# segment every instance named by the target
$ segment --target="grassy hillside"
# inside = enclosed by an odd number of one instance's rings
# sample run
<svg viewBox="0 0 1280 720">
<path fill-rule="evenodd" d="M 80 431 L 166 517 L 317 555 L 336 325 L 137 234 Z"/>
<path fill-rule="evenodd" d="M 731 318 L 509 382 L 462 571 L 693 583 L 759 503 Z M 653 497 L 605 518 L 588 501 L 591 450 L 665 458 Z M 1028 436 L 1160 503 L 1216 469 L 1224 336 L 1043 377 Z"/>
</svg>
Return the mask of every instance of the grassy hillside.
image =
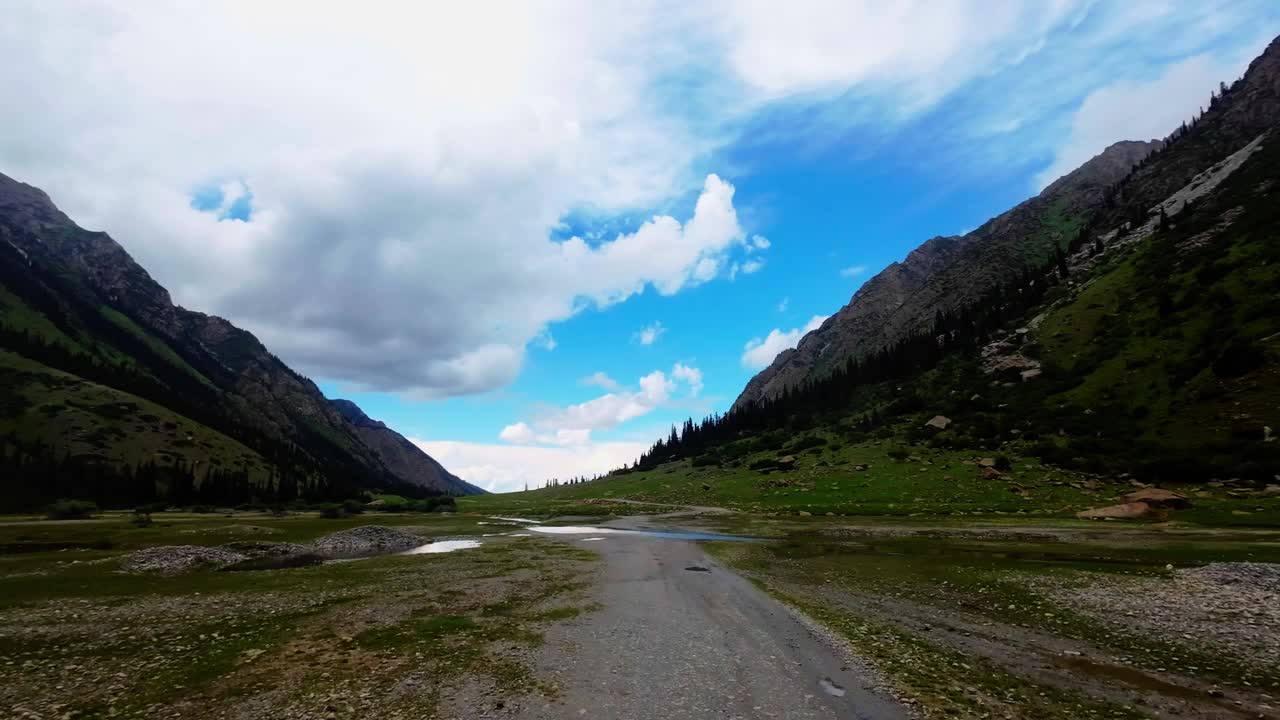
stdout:
<svg viewBox="0 0 1280 720">
<path fill-rule="evenodd" d="M 246 470 L 255 481 L 267 478 L 268 465 L 259 454 L 235 440 L 146 399 L 47 367 L 9 352 L 0 352 L 0 383 L 5 389 L 0 401 L 0 436 L 17 439 L 23 446 L 52 445 L 73 456 L 94 458 L 108 463 L 134 466 L 147 462 L 172 464 L 180 460 L 190 466 Z"/>
</svg>

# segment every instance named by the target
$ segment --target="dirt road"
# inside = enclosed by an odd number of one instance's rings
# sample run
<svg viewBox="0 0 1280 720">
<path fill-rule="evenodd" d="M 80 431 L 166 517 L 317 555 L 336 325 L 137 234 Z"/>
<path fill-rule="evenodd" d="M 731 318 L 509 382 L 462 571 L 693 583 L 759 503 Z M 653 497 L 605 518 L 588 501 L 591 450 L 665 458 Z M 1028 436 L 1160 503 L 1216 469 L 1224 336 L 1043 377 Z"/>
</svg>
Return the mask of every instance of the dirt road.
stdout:
<svg viewBox="0 0 1280 720">
<path fill-rule="evenodd" d="M 871 688 L 871 674 L 814 632 L 791 611 L 737 575 L 711 561 L 694 542 L 628 535 L 601 535 L 599 540 L 585 541 L 586 535 L 561 538 L 601 552 L 607 561 L 594 595 L 603 608 L 551 630 L 539 659 L 539 676 L 555 680 L 563 691 L 558 699 L 523 707 L 522 718 L 579 718 L 633 720 L 691 718 L 852 718 L 875 720 L 907 717 L 901 708 Z M 632 528 L 645 519 L 625 517 L 611 526 Z"/>
</svg>

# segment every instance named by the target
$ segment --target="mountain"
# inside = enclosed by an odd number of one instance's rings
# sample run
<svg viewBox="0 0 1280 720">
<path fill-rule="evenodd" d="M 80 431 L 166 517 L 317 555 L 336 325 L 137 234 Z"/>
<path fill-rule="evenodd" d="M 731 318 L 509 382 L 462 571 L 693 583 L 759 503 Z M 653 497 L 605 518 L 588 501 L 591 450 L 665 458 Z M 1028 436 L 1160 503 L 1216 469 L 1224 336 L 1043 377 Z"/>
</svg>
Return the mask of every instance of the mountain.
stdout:
<svg viewBox="0 0 1280 720">
<path fill-rule="evenodd" d="M 1280 37 L 1252 62 L 1245 75 L 1228 89 L 1224 82 L 1197 123 L 1176 129 L 1169 139 L 1178 141 L 1177 152 L 1160 153 L 1165 141 L 1117 142 L 1034 197 L 964 236 L 932 238 L 864 284 L 846 305 L 799 341 L 797 348 L 780 353 L 771 365 L 751 379 L 733 406 L 737 408 L 777 398 L 787 389 L 823 378 L 848 361 L 864 359 L 920 333 L 927 333 L 943 316 L 960 312 L 1039 268 L 1073 241 L 1089 226 L 1114 228 L 1134 218 L 1145 220 L 1146 213 L 1202 172 L 1276 126 L 1280 113 Z"/>
<path fill-rule="evenodd" d="M 1161 141 L 1116 143 L 1037 195 L 965 235 L 932 238 L 863 284 L 849 303 L 800 340 L 796 348 L 780 352 L 771 365 L 751 379 L 733 407 L 775 398 L 787 388 L 823 376 L 850 358 L 864 358 L 931 327 L 939 315 L 953 312 L 978 302 L 995 289 L 1044 264 L 1059 249 L 1076 236 L 1090 215 L 1101 206 L 1105 189 L 1123 178 L 1144 158 L 1162 145 Z"/>
<path fill-rule="evenodd" d="M 879 492 L 878 511 L 913 512 L 923 494 L 911 487 L 855 482 L 869 462 L 931 465 L 953 472 L 984 457 L 992 458 L 975 479 L 972 470 L 941 476 L 936 497 L 965 497 L 978 508 L 996 497 L 1008 508 L 1045 510 L 1029 497 L 1062 512 L 1059 470 L 1087 473 L 1071 487 L 1094 492 L 1102 480 L 1130 473 L 1135 481 L 1234 487 L 1231 498 L 1261 497 L 1280 476 L 1280 147 L 1280 43 L 1277 38 L 1237 82 L 1214 91 L 1205 111 L 1157 143 L 1118 143 L 1042 192 L 963 238 L 934 238 L 866 284 L 844 308 L 750 382 L 731 412 L 676 429 L 618 475 L 654 473 L 664 484 L 687 462 L 687 476 L 707 493 L 749 490 L 758 498 L 824 489 L 855 499 Z M 757 476 L 785 471 L 783 479 Z"/>
<path fill-rule="evenodd" d="M 375 450 L 388 468 L 397 476 L 421 486 L 438 490 L 454 495 L 471 495 L 484 494 L 484 490 L 464 481 L 451 473 L 417 446 L 382 422 L 371 419 L 351 400 L 335 399 L 330 402 L 353 425 L 366 445 Z"/>
<path fill-rule="evenodd" d="M 292 370 L 249 333 L 220 318 L 174 306 L 168 293 L 107 234 L 81 229 L 40 190 L 0 174 L 0 348 L 0 371 L 8 378 L 0 402 L 0 430 L 6 434 L 2 448 L 14 462 L 46 464 L 63 455 L 77 470 L 60 469 L 61 476 L 147 472 L 161 485 L 201 484 L 206 475 L 241 495 L 326 498 L 348 497 L 361 488 L 383 488 L 416 494 L 448 491 L 432 482 L 436 475 L 400 475 L 389 466 L 399 463 L 399 455 L 388 459 L 363 439 L 361 430 L 331 404 L 313 382 Z"/>
</svg>

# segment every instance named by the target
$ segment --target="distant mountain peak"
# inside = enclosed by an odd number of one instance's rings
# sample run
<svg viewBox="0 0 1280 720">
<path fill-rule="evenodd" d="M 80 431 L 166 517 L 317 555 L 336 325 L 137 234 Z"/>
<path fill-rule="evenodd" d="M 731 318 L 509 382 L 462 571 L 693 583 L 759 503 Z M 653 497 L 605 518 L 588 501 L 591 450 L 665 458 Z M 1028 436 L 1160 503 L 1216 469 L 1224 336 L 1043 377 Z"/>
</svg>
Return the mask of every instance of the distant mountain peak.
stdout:
<svg viewBox="0 0 1280 720">
<path fill-rule="evenodd" d="M 329 401 L 347 420 L 358 427 L 386 428 L 385 423 L 371 419 L 358 405 L 356 405 L 353 401 L 345 399 L 333 399 Z"/>
</svg>

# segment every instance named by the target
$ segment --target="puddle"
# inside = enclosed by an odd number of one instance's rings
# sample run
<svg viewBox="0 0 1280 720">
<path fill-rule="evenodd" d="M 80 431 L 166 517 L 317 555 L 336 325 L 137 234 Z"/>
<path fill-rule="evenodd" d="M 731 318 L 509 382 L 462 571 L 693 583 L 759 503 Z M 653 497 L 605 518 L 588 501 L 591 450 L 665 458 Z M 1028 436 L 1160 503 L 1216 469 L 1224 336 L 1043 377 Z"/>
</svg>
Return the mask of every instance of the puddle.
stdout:
<svg viewBox="0 0 1280 720">
<path fill-rule="evenodd" d="M 536 533 L 563 535 L 587 535 L 596 536 L 605 534 L 614 535 L 625 535 L 660 538 L 664 539 L 697 541 L 701 540 L 714 541 L 734 541 L 759 542 L 760 538 L 694 531 L 668 531 L 612 528 L 596 526 L 540 526 L 528 528 Z"/>
<path fill-rule="evenodd" d="M 829 695 L 836 697 L 843 697 L 846 693 L 846 689 L 829 678 L 824 678 L 818 682 L 823 691 Z"/>
<path fill-rule="evenodd" d="M 710 573 L 711 571 L 709 568 L 700 566 L 690 566 L 685 568 L 686 571 Z"/>
<path fill-rule="evenodd" d="M 588 538 L 584 538 L 580 541 L 583 542 L 587 542 L 603 540 L 605 538 L 597 537 L 590 537 Z"/>
<path fill-rule="evenodd" d="M 510 517 L 488 516 L 488 519 L 495 520 L 518 523 L 533 524 L 541 524 L 544 522 L 542 521 L 530 519 Z"/>
<path fill-rule="evenodd" d="M 474 540 L 440 540 L 405 551 L 399 554 L 406 555 L 430 554 L 445 553 L 467 549 L 473 549 L 481 546 L 481 542 Z"/>
</svg>

